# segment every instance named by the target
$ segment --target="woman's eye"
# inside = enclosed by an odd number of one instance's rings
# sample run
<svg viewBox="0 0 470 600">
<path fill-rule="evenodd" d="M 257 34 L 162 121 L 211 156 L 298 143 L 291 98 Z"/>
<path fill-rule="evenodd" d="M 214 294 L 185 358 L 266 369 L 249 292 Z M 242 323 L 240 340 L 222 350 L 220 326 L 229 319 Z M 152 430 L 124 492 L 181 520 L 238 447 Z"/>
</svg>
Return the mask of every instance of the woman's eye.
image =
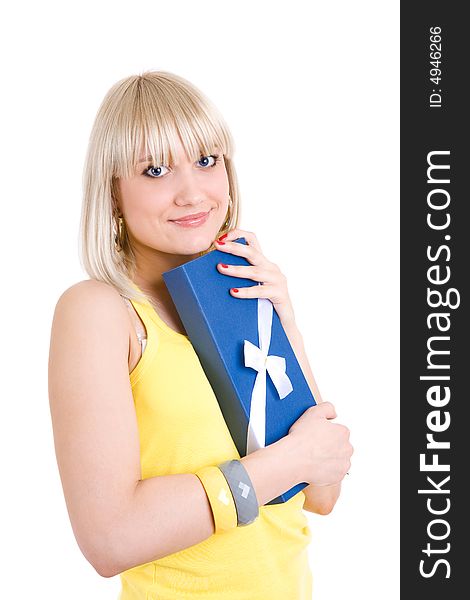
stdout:
<svg viewBox="0 0 470 600">
<path fill-rule="evenodd" d="M 160 178 L 164 175 L 169 171 L 168 167 L 162 165 L 157 167 L 153 166 L 148 167 L 144 170 L 143 174 L 149 177 L 154 178 Z M 202 156 L 197 162 L 198 165 L 204 168 L 214 167 L 218 161 L 219 157 L 218 155 L 209 155 L 207 156 Z"/>
<path fill-rule="evenodd" d="M 198 162 L 201 166 L 206 167 L 211 167 L 215 166 L 216 162 L 217 162 L 218 156 L 214 155 L 210 155 L 208 156 L 204 156 L 200 158 Z"/>
<path fill-rule="evenodd" d="M 168 168 L 162 165 L 157 167 L 152 166 L 148 168 L 144 171 L 144 174 L 150 177 L 154 178 L 158 178 L 162 176 L 167 170 L 168 172 Z"/>
</svg>

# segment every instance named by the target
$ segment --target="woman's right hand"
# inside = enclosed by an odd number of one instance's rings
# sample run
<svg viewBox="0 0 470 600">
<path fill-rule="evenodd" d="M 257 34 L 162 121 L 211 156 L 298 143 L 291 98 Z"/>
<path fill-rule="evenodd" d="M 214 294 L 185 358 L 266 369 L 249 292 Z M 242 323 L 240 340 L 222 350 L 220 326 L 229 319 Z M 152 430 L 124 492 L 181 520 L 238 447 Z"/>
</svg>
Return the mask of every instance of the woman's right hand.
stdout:
<svg viewBox="0 0 470 600">
<path fill-rule="evenodd" d="M 295 449 L 294 454 L 297 458 L 297 465 L 302 481 L 311 484 L 318 486 L 334 485 L 341 481 L 350 468 L 350 459 L 353 452 L 353 448 L 349 441 L 349 429 L 343 425 L 330 422 L 337 416 L 333 405 L 327 401 L 309 408 L 291 426 L 287 437 L 292 440 Z"/>
</svg>

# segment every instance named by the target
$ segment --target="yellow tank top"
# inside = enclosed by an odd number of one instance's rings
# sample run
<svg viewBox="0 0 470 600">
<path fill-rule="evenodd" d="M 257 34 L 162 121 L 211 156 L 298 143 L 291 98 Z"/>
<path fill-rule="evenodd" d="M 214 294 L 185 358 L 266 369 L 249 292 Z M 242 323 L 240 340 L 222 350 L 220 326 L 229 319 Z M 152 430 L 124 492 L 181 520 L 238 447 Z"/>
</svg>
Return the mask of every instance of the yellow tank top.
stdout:
<svg viewBox="0 0 470 600">
<path fill-rule="evenodd" d="M 212 535 L 202 542 L 157 560 L 121 572 L 121 589 L 119 600 L 312 600 L 312 581 L 307 548 L 312 537 L 307 518 L 302 509 L 306 497 L 302 490 L 283 504 L 260 506 L 258 519 L 247 526 Z M 147 328 L 147 345 L 139 362 L 130 374 L 130 379 L 139 429 L 142 478 L 194 472 L 203 466 L 214 465 L 240 456 L 227 427 L 216 398 L 189 338 L 171 329 L 158 315 L 150 303 L 131 302 Z"/>
</svg>

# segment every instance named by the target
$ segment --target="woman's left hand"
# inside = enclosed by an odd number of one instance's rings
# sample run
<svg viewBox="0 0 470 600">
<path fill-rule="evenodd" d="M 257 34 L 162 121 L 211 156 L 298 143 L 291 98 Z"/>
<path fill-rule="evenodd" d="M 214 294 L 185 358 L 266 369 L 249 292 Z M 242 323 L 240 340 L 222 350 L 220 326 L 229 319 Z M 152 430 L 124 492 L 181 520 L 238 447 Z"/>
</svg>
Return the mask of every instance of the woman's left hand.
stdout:
<svg viewBox="0 0 470 600">
<path fill-rule="evenodd" d="M 220 273 L 236 277 L 251 279 L 262 284 L 244 287 L 231 288 L 230 293 L 233 297 L 242 298 L 268 298 L 272 303 L 279 317 L 284 328 L 293 327 L 295 323 L 294 313 L 287 287 L 287 279 L 278 266 L 267 259 L 263 254 L 258 241 L 254 233 L 238 229 L 232 229 L 226 234 L 215 240 L 215 247 L 220 251 L 244 257 L 251 265 L 230 265 L 228 258 L 227 263 L 218 263 L 217 268 Z M 246 239 L 247 245 L 231 241 L 241 237 Z"/>
</svg>

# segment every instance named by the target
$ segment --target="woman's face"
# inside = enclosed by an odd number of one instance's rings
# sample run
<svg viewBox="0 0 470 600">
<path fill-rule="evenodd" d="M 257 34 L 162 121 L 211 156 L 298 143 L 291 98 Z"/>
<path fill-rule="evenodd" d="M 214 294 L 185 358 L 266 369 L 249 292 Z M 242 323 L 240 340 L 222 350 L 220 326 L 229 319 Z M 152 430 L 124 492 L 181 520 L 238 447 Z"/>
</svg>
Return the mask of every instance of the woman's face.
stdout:
<svg viewBox="0 0 470 600">
<path fill-rule="evenodd" d="M 132 178 L 118 180 L 119 194 L 119 204 L 132 245 L 138 255 L 148 249 L 170 254 L 189 255 L 196 254 L 207 249 L 215 239 L 227 216 L 229 189 L 228 178 L 222 153 L 215 151 L 211 156 L 203 156 L 195 163 L 188 159 L 179 140 L 174 166 L 154 165 L 143 156 Z M 205 213 L 200 220 L 201 213 Z"/>
</svg>

